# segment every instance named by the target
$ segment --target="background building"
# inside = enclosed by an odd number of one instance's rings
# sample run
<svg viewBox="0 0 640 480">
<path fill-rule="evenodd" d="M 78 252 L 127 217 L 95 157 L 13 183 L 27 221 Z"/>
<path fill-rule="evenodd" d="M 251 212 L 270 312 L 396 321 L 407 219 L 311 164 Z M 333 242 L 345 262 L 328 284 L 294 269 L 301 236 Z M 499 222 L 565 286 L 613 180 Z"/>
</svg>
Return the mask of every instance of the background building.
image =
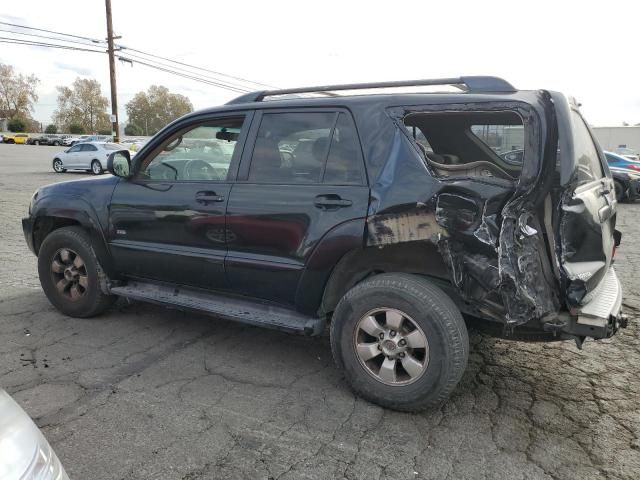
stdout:
<svg viewBox="0 0 640 480">
<path fill-rule="evenodd" d="M 622 153 L 629 153 L 627 150 L 633 151 L 633 153 L 640 153 L 640 126 L 616 126 L 612 127 L 591 127 L 593 132 L 602 148 L 607 151 Z"/>
</svg>

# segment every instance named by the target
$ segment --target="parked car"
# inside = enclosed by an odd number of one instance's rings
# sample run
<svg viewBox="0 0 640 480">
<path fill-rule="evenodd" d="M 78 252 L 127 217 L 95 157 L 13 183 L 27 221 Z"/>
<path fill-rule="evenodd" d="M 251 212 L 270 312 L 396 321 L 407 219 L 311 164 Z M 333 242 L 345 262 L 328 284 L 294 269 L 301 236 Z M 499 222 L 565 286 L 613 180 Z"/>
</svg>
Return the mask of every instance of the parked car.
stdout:
<svg viewBox="0 0 640 480">
<path fill-rule="evenodd" d="M 609 167 L 614 180 L 615 192 L 617 201 L 622 202 L 627 201 L 634 202 L 640 195 L 640 172 L 623 168 Z"/>
<path fill-rule="evenodd" d="M 29 137 L 29 135 L 25 133 L 17 133 L 15 134 L 5 134 L 3 138 L 4 143 L 11 144 L 26 144 Z"/>
<path fill-rule="evenodd" d="M 62 145 L 62 136 L 55 134 L 41 134 L 39 135 L 28 137 L 27 144 L 36 145 L 41 145 L 58 146 Z"/>
<path fill-rule="evenodd" d="M 494 323 L 506 337 L 533 340 L 574 340 L 580 349 L 586 337 L 606 339 L 628 323 L 622 312 L 622 289 L 612 264 L 622 234 L 615 230 L 616 208 L 613 179 L 576 103 L 551 90 L 520 91 L 496 77 L 464 77 L 453 79 L 332 86 L 247 93 L 223 106 L 185 115 L 162 130 L 131 160 L 129 150 L 113 151 L 106 166 L 114 176 L 43 186 L 34 193 L 23 227 L 29 248 L 37 255 L 41 286 L 51 303 L 64 314 L 87 318 L 105 312 L 118 296 L 157 303 L 289 332 L 319 335 L 329 321 L 333 357 L 354 391 L 368 400 L 393 409 L 412 411 L 443 404 L 462 377 L 470 349 L 464 318 Z M 475 133 L 480 125 L 494 136 L 499 127 L 519 127 L 526 139 L 522 164 L 507 163 Z M 339 95 L 350 90 L 446 84 L 459 87 L 460 93 L 436 93 Z"/>
<path fill-rule="evenodd" d="M 640 162 L 632 160 L 624 156 L 611 152 L 604 151 L 604 153 L 609 167 L 620 168 L 631 170 L 638 172 L 640 172 Z"/>
<path fill-rule="evenodd" d="M 618 148 L 616 152 L 617 154 L 634 161 L 640 161 L 640 155 L 632 149 L 626 148 L 620 147 L 622 148 Z"/>
<path fill-rule="evenodd" d="M 28 415 L 4 390 L 0 389 L 0 477 L 4 480 L 24 480 L 28 479 L 49 480 L 68 480 L 68 476 L 55 453 L 41 432 Z"/>
<path fill-rule="evenodd" d="M 65 150 L 55 154 L 52 163 L 53 170 L 57 173 L 62 173 L 68 170 L 84 170 L 89 171 L 97 175 L 101 174 L 105 170 L 107 162 L 107 157 L 114 151 L 125 149 L 127 148 L 119 144 L 100 142 L 81 142 Z"/>
</svg>

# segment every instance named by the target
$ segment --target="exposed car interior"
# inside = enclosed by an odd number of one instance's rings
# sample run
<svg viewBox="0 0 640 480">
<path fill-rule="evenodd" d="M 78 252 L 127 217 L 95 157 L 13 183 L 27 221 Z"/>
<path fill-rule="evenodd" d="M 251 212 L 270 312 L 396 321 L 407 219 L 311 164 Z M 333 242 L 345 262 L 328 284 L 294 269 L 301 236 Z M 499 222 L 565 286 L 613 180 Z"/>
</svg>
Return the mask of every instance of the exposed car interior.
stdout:
<svg viewBox="0 0 640 480">
<path fill-rule="evenodd" d="M 487 177 L 513 181 L 517 179 L 522 169 L 522 162 L 507 161 L 504 157 L 510 152 L 519 152 L 523 156 L 524 142 L 524 130 L 521 117 L 514 112 L 503 111 L 499 112 L 460 112 L 412 113 L 405 117 L 404 122 L 409 133 L 420 149 L 427 163 L 436 175 L 444 177 L 458 176 L 469 177 Z"/>
</svg>

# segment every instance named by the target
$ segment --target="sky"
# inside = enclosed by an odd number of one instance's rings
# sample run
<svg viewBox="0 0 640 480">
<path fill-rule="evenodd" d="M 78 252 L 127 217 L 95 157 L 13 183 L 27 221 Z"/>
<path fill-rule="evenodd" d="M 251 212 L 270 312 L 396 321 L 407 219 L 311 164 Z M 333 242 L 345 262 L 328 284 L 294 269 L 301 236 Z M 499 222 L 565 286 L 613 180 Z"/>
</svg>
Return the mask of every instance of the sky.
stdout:
<svg viewBox="0 0 640 480">
<path fill-rule="evenodd" d="M 609 0 L 605 2 L 489 0 L 477 1 L 334 1 L 312 2 L 296 1 L 247 1 L 223 2 L 200 0 L 169 2 L 146 0 L 112 0 L 114 34 L 123 36 L 119 44 L 172 59 L 282 88 L 323 84 L 483 75 L 501 76 L 520 89 L 552 89 L 576 96 L 589 123 L 598 126 L 640 123 L 640 54 L 640 3 L 636 1 Z M 0 63 L 12 64 L 18 72 L 39 76 L 38 101 L 32 116 L 41 123 L 49 123 L 56 106 L 56 85 L 70 85 L 77 77 L 98 79 L 105 95 L 109 98 L 109 76 L 107 55 L 0 43 Z M 106 37 L 105 0 L 23 0 L 19 5 L 5 1 L 0 6 L 0 21 L 102 39 Z M 125 105 L 136 93 L 154 84 L 166 85 L 170 91 L 188 96 L 196 109 L 220 105 L 239 94 L 137 65 L 116 62 L 120 119 L 125 118 Z"/>
</svg>

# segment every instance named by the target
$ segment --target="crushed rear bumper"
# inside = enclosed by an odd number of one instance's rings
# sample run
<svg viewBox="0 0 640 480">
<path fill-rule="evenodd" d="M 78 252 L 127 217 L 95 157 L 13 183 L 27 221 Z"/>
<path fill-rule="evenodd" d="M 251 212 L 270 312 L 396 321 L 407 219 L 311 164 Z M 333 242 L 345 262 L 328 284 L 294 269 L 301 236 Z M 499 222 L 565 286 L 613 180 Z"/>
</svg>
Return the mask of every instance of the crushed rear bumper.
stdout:
<svg viewBox="0 0 640 480">
<path fill-rule="evenodd" d="M 589 302 L 570 311 L 568 316 L 560 319 L 556 322 L 544 324 L 544 330 L 579 337 L 591 337 L 596 339 L 612 337 L 620 328 L 625 328 L 628 322 L 627 317 L 623 314 L 622 303 L 623 293 L 621 285 L 614 268 L 611 266 Z"/>
</svg>

